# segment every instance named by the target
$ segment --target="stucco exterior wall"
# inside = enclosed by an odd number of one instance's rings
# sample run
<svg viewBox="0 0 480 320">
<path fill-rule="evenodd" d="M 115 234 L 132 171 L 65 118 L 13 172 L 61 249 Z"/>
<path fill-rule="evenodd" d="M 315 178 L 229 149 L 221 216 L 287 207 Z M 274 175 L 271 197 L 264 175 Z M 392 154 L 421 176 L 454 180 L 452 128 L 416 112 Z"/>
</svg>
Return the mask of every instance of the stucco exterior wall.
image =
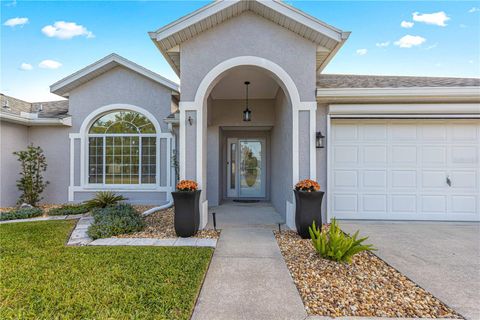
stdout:
<svg viewBox="0 0 480 320">
<path fill-rule="evenodd" d="M 48 166 L 44 176 L 46 180 L 50 182 L 43 193 L 44 203 L 64 203 L 68 202 L 69 171 L 70 145 L 69 133 L 72 128 L 66 127 L 39 127 L 29 127 L 29 141 L 35 145 L 40 146 L 44 151 Z"/>
<path fill-rule="evenodd" d="M 282 90 L 279 90 L 275 102 L 275 124 L 272 130 L 271 135 L 271 202 L 278 213 L 286 220 L 286 201 L 292 201 L 292 188 L 291 190 L 292 179 L 292 109 L 290 101 Z"/>
<path fill-rule="evenodd" d="M 200 82 L 211 69 L 220 63 L 231 58 L 241 56 L 256 56 L 270 60 L 283 68 L 293 80 L 299 91 L 300 99 L 304 101 L 315 101 L 315 91 L 316 71 L 315 62 L 316 48 L 313 43 L 276 24 L 253 13 L 247 12 L 229 20 L 181 44 L 181 72 L 180 76 L 182 87 L 182 101 L 193 101 Z"/>
<path fill-rule="evenodd" d="M 0 121 L 0 203 L 0 207 L 7 207 L 14 206 L 20 194 L 16 186 L 16 182 L 19 178 L 20 166 L 16 156 L 12 154 L 13 152 L 25 149 L 28 144 L 28 127 L 22 125 L 10 123 L 4 121 Z"/>
<path fill-rule="evenodd" d="M 317 180 L 321 187 L 321 190 L 328 192 L 326 189 L 327 185 L 327 148 L 316 148 L 316 164 Z M 316 114 L 316 132 L 321 131 L 326 137 L 327 133 L 327 119 L 328 105 L 322 104 L 318 104 Z M 323 221 L 327 221 L 326 220 L 327 196 L 325 195 L 323 200 L 322 207 L 322 217 Z"/>
</svg>

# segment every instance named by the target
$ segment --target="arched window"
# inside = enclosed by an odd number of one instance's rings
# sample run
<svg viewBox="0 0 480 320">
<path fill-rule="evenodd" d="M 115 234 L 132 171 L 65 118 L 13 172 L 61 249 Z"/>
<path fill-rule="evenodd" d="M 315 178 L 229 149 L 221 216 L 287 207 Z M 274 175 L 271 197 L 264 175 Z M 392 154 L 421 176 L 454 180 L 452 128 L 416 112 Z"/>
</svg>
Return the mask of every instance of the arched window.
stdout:
<svg viewBox="0 0 480 320">
<path fill-rule="evenodd" d="M 156 165 L 157 137 L 154 125 L 147 117 L 138 112 L 126 110 L 118 110 L 103 115 L 93 122 L 88 132 L 88 184 L 121 185 L 156 184 Z"/>
</svg>

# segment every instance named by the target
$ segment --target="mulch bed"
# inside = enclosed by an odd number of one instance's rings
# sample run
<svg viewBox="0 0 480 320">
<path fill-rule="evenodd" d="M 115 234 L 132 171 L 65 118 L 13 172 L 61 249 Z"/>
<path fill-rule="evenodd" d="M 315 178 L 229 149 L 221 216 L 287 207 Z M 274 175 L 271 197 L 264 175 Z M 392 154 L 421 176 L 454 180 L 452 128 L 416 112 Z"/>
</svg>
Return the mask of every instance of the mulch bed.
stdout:
<svg viewBox="0 0 480 320">
<path fill-rule="evenodd" d="M 321 258 L 316 252 L 309 239 L 302 239 L 293 231 L 284 231 L 280 234 L 276 231 L 275 236 L 281 251 L 309 315 L 318 315 L 335 317 L 344 316 L 387 317 L 454 318 L 462 318 L 460 315 L 403 275 L 372 253 L 368 252 L 363 252 L 354 256 L 350 265 L 334 262 Z"/>
<path fill-rule="evenodd" d="M 174 229 L 174 207 L 162 210 L 153 213 L 146 217 L 146 222 L 147 226 L 143 231 L 130 234 L 120 235 L 116 237 L 121 238 L 176 238 L 177 236 Z M 209 229 L 205 229 L 197 232 L 197 233 L 194 237 L 200 238 L 204 238 L 217 239 L 220 235 L 220 231 L 217 231 Z M 146 210 L 140 211 L 142 212 Z"/>
</svg>

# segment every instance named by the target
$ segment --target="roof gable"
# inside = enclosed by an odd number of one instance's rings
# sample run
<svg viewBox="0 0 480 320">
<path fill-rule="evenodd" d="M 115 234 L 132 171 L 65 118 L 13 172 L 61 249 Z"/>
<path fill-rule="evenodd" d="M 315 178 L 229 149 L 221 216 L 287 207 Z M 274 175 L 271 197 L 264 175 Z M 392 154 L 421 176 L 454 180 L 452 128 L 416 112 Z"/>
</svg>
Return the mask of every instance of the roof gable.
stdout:
<svg viewBox="0 0 480 320">
<path fill-rule="evenodd" d="M 279 0 L 219 0 L 203 7 L 149 34 L 152 40 L 178 75 L 180 71 L 180 54 L 179 45 L 195 36 L 247 11 L 252 12 L 285 28 L 312 42 L 317 44 L 317 70 L 322 70 L 340 48 L 349 36 L 349 32 L 344 32 L 296 9 Z"/>
<path fill-rule="evenodd" d="M 179 85 L 163 77 L 158 74 L 139 65 L 116 54 L 111 54 L 80 70 L 58 81 L 50 86 L 50 91 L 55 94 L 65 97 L 69 96 L 71 90 L 116 67 L 121 66 L 148 78 L 172 90 L 174 94 L 179 94 Z"/>
</svg>

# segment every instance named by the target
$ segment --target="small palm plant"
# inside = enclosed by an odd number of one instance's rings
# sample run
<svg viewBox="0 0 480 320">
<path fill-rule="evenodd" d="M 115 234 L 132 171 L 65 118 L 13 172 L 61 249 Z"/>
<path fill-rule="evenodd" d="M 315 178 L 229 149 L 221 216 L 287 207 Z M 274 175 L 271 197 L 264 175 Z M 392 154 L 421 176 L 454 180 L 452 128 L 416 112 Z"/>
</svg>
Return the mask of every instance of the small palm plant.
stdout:
<svg viewBox="0 0 480 320">
<path fill-rule="evenodd" d="M 370 244 L 362 244 L 368 237 L 357 239 L 359 231 L 357 230 L 353 236 L 343 233 L 339 227 L 336 220 L 333 218 L 328 231 L 326 230 L 321 231 L 321 229 L 316 226 L 314 221 L 311 227 L 309 227 L 309 231 L 312 243 L 316 251 L 322 257 L 333 261 L 350 263 L 353 256 L 359 252 L 377 250 Z"/>
<path fill-rule="evenodd" d="M 113 206 L 117 204 L 121 201 L 127 200 L 128 199 L 122 196 L 123 195 L 118 195 L 113 192 L 109 191 L 103 191 L 101 192 L 97 192 L 94 198 L 93 198 L 89 200 L 84 203 L 89 209 L 98 208 L 103 208 Z"/>
</svg>

